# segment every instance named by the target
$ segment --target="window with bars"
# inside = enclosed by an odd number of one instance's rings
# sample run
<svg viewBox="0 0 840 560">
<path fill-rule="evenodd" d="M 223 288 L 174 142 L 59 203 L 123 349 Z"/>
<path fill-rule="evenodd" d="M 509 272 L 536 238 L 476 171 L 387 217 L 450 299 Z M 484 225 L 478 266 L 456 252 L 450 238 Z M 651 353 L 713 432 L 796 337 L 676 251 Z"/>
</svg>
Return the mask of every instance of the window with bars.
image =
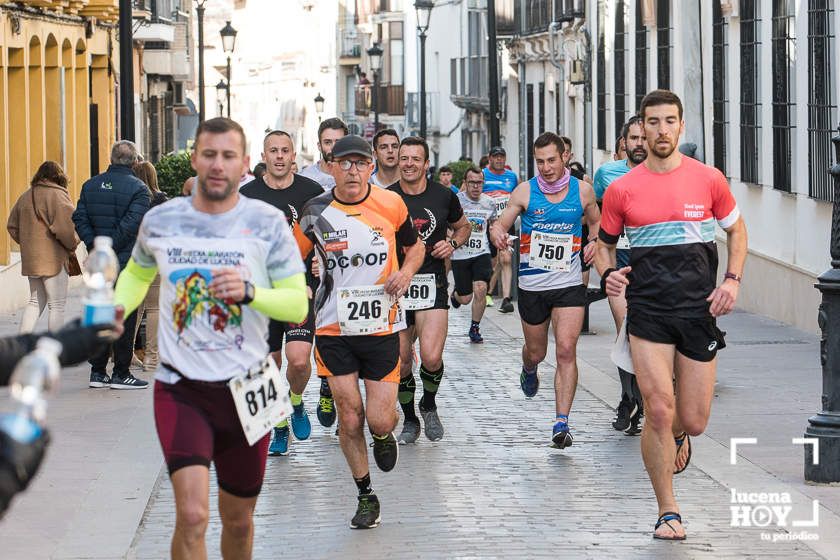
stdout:
<svg viewBox="0 0 840 560">
<path fill-rule="evenodd" d="M 834 0 L 808 0 L 808 67 L 809 83 L 808 106 L 809 170 L 809 195 L 814 198 L 826 201 L 834 201 L 831 177 L 828 173 L 828 169 L 832 164 L 832 145 L 831 140 L 837 120 L 837 108 L 834 87 L 835 79 L 833 71 L 832 61 L 836 61 L 833 20 L 834 16 Z"/>
<path fill-rule="evenodd" d="M 792 143 L 792 130 L 795 128 L 793 94 L 794 81 L 793 77 L 794 35 L 794 11 L 793 0 L 774 0 L 772 8 L 772 64 L 773 86 L 772 100 L 773 138 L 773 188 L 791 193 Z"/>
<path fill-rule="evenodd" d="M 657 87 L 663 89 L 670 89 L 671 67 L 671 33 L 670 0 L 658 0 L 656 7 L 657 43 Z"/>
<path fill-rule="evenodd" d="M 760 80 L 760 4 L 751 0 L 740 0 L 740 34 L 741 76 L 740 111 L 741 121 L 740 127 L 741 149 L 741 181 L 759 183 L 759 160 L 761 125 L 761 105 L 759 92 Z"/>
<path fill-rule="evenodd" d="M 626 112 L 628 107 L 626 76 L 626 38 L 627 34 L 626 25 L 626 8 L 624 0 L 617 0 L 616 9 L 614 43 L 614 61 L 615 127 L 615 135 L 617 136 L 627 118 Z"/>
<path fill-rule="evenodd" d="M 598 5 L 598 32 L 597 55 L 597 73 L 596 77 L 597 83 L 596 101 L 597 105 L 597 131 L 596 136 L 597 148 L 603 150 L 607 150 L 606 129 L 606 122 L 608 110 L 608 96 L 606 88 L 606 41 L 605 34 L 606 12 L 605 0 L 599 0 Z"/>
<path fill-rule="evenodd" d="M 728 130 L 728 101 L 726 73 L 727 69 L 726 62 L 729 55 L 728 50 L 728 26 L 723 16 L 719 1 L 712 2 L 713 9 L 712 66 L 713 80 L 712 89 L 713 97 L 712 101 L 713 109 L 713 165 L 726 175 L 726 165 Z"/>
<path fill-rule="evenodd" d="M 644 0 L 637 0 L 635 24 L 635 106 L 636 111 L 640 107 L 642 99 L 646 94 L 648 90 L 648 53 L 647 30 L 644 24 L 643 11 Z"/>
</svg>

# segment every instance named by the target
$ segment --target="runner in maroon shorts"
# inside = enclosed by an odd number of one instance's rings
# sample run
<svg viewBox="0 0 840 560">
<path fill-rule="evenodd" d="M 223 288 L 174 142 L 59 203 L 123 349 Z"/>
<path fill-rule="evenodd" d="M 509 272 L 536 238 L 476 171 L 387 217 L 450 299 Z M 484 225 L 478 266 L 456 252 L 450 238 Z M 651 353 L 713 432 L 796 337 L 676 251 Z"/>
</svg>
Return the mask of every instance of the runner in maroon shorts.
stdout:
<svg viewBox="0 0 840 560">
<path fill-rule="evenodd" d="M 176 508 L 176 523 L 171 545 L 172 559 L 206 558 L 205 534 L 209 517 L 209 465 L 214 462 L 219 490 L 219 511 L 222 522 L 221 557 L 250 559 L 253 541 L 253 513 L 262 484 L 271 428 L 292 407 L 285 399 L 289 388 L 268 356 L 268 320 L 299 322 L 306 317 L 308 307 L 303 264 L 284 214 L 266 203 L 238 195 L 239 178 L 248 166 L 243 128 L 230 119 L 216 118 L 199 125 L 191 161 L 198 178 L 191 198 L 181 197 L 155 208 L 144 217 L 131 259 L 117 282 L 115 301 L 129 312 L 139 305 L 156 274 L 160 273 L 162 319 L 159 329 L 160 367 L 156 374 L 154 401 L 156 427 L 173 486 Z"/>
</svg>

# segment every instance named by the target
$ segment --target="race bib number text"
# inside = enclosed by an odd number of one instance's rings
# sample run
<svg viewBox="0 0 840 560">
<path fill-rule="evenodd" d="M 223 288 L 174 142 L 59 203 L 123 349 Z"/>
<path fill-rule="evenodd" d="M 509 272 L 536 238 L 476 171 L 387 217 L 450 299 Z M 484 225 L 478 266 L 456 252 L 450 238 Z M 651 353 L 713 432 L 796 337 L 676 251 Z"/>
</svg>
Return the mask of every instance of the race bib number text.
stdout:
<svg viewBox="0 0 840 560">
<path fill-rule="evenodd" d="M 532 232 L 529 258 L 529 267 L 551 271 L 562 272 L 570 271 L 573 245 L 573 236 L 569 234 L 560 234 L 541 232 Z"/>
<path fill-rule="evenodd" d="M 285 377 L 281 375 L 273 359 L 269 357 L 255 371 L 235 377 L 228 382 L 240 422 L 249 445 L 253 445 L 269 432 L 275 425 L 290 415 L 292 411 L 292 406 L 288 395 L 289 387 Z"/>
</svg>

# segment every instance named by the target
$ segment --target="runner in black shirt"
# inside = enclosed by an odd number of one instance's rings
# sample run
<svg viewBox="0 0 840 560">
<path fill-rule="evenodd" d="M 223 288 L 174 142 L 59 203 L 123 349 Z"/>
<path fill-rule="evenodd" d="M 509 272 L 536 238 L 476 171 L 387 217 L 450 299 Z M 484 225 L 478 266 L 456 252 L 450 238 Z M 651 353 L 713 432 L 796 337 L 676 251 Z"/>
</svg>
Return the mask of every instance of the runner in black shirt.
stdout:
<svg viewBox="0 0 840 560">
<path fill-rule="evenodd" d="M 403 300 L 408 328 L 400 332 L 401 352 L 401 379 L 399 389 L 399 400 L 405 416 L 402 432 L 397 440 L 401 443 L 413 443 L 420 434 L 420 423 L 414 408 L 414 391 L 416 386 L 412 371 L 412 352 L 414 341 L 420 339 L 420 376 L 425 390 L 418 406 L 424 421 L 426 436 L 433 441 L 442 439 L 444 431 L 436 410 L 435 397 L 443 375 L 442 353 L 447 333 L 448 319 L 448 287 L 444 262 L 455 250 L 469 239 L 470 225 L 464 214 L 457 196 L 448 188 L 436 183 L 428 183 L 426 177 L 429 164 L 429 149 L 424 139 L 417 137 L 409 137 L 402 140 L 399 152 L 400 181 L 387 188 L 401 196 L 405 202 L 419 235 L 426 245 L 426 257 Z M 453 230 L 451 239 L 447 239 L 447 229 Z"/>
<path fill-rule="evenodd" d="M 299 221 L 305 203 L 324 192 L 323 188 L 315 181 L 293 173 L 291 165 L 296 157 L 293 141 L 287 132 L 276 130 L 268 133 L 264 139 L 263 159 L 266 164 L 266 174 L 248 183 L 239 190 L 242 195 L 263 201 L 283 211 L 291 228 Z M 311 434 L 311 424 L 302 401 L 302 394 L 311 375 L 310 359 L 314 332 L 314 312 L 310 301 L 309 312 L 305 321 L 299 324 L 282 322 L 271 320 L 269 324 L 269 348 L 279 368 L 282 363 L 282 349 L 284 335 L 286 339 L 287 378 L 290 386 L 290 395 L 294 409 L 291 418 L 291 425 L 295 438 L 305 441 Z M 289 424 L 285 419 L 275 428 L 269 451 L 271 455 L 287 455 L 289 446 Z M 307 282 L 312 294 L 318 283 L 307 271 Z M 306 262 L 306 270 L 311 272 L 311 262 Z"/>
</svg>

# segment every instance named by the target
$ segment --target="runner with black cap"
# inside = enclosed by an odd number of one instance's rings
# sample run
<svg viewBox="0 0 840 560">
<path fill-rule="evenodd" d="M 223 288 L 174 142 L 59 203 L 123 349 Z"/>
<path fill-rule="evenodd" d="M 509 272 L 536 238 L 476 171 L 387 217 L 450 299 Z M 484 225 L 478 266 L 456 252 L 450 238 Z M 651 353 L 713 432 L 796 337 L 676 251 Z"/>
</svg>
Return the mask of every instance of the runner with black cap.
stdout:
<svg viewBox="0 0 840 560">
<path fill-rule="evenodd" d="M 295 234 L 304 257 L 317 250 L 320 284 L 315 297 L 316 321 L 315 355 L 318 375 L 327 380 L 336 403 L 341 428 L 339 436 L 341 447 L 359 491 L 357 511 L 351 522 L 351 529 L 374 528 L 380 523 L 380 504 L 371 487 L 364 427 L 366 421 L 373 440 L 373 455 L 378 467 L 385 472 L 394 469 L 398 458 L 398 447 L 393 432 L 399 418 L 396 410 L 397 390 L 400 377 L 400 331 L 405 328 L 405 320 L 397 300 L 406 292 L 424 257 L 425 250 L 402 199 L 394 193 L 369 184 L 374 162 L 370 146 L 361 136 L 349 135 L 336 142 L 328 168 L 337 182 L 334 190 L 308 201 Z M 363 404 L 358 382 L 364 379 L 366 399 Z M 405 250 L 402 265 L 398 261 L 398 247 Z"/>
</svg>

